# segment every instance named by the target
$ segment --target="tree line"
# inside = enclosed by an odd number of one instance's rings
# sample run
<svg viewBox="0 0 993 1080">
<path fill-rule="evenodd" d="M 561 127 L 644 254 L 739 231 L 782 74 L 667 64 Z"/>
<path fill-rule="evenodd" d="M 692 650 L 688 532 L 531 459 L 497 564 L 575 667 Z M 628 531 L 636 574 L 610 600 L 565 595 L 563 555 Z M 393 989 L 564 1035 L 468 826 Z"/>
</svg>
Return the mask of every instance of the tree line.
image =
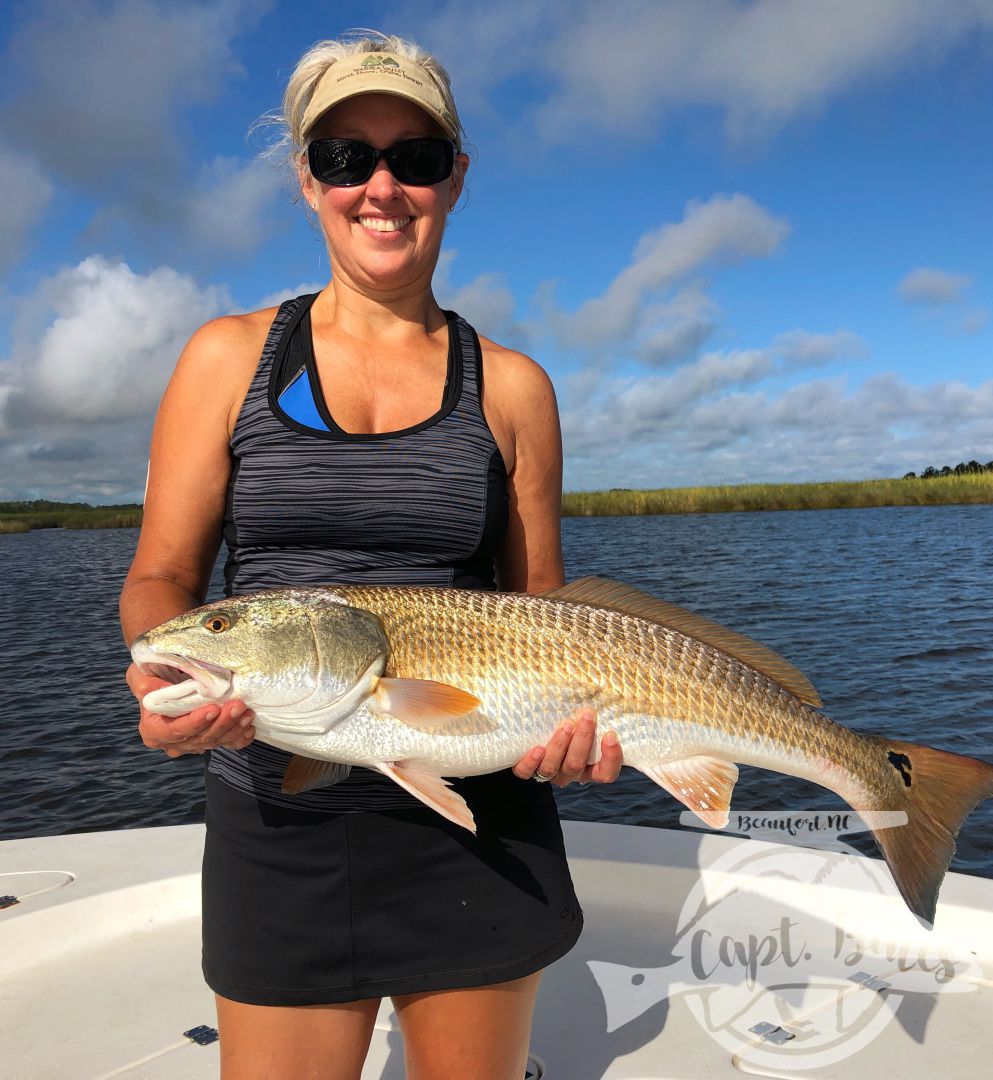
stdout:
<svg viewBox="0 0 993 1080">
<path fill-rule="evenodd" d="M 993 460 L 984 464 L 971 459 L 968 463 L 962 462 L 953 467 L 946 465 L 939 468 L 929 466 L 921 472 L 919 478 L 916 472 L 911 471 L 905 474 L 903 479 L 914 479 L 918 478 L 925 479 L 955 475 L 959 476 L 964 475 L 986 473 L 993 473 Z"/>
</svg>

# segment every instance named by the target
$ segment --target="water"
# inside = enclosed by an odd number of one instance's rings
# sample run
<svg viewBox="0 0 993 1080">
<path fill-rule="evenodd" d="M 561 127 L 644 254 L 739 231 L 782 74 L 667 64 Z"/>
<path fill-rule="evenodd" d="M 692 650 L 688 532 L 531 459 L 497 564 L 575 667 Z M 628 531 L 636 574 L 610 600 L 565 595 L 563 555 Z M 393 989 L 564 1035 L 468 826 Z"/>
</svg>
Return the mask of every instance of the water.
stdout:
<svg viewBox="0 0 993 1080">
<path fill-rule="evenodd" d="M 988 593 L 993 574 L 993 506 L 973 506 L 564 520 L 567 577 L 596 573 L 639 586 L 754 637 L 782 653 L 812 679 L 831 718 L 862 731 L 921 742 L 993 760 L 993 646 L 989 631 Z M 169 759 L 142 746 L 136 735 L 137 710 L 122 677 L 129 659 L 117 627 L 117 595 L 136 543 L 136 530 L 78 531 L 48 530 L 0 537 L 3 583 L 0 599 L 0 648 L 5 706 L 0 748 L 0 838 L 202 821 L 201 758 Z M 557 793 L 564 817 L 675 827 L 682 806 L 641 775 L 628 768 L 612 786 L 573 787 Z M 733 810 L 779 811 L 842 808 L 842 802 L 819 786 L 744 767 L 733 798 Z M 960 835 L 953 868 L 993 878 L 993 799 L 972 813 Z M 221 594 L 221 579 L 215 573 L 211 596 Z"/>
</svg>

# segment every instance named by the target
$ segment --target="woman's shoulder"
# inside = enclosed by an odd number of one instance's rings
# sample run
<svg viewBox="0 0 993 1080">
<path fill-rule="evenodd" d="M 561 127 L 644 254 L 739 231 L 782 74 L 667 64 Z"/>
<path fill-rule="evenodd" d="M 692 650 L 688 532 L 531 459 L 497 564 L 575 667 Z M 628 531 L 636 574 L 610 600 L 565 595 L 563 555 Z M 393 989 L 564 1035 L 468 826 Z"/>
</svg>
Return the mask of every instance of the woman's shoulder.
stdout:
<svg viewBox="0 0 993 1080">
<path fill-rule="evenodd" d="M 229 432 L 251 384 L 270 328 L 279 308 L 273 307 L 251 312 L 222 316 L 205 322 L 192 334 L 180 356 L 165 399 L 169 403 L 195 401 L 200 413 L 216 411 L 218 415 L 227 417 Z"/>
<path fill-rule="evenodd" d="M 221 316 L 207 321 L 192 334 L 183 352 L 182 361 L 196 365 L 206 365 L 215 370 L 219 365 L 223 369 L 237 369 L 249 363 L 253 366 L 257 363 L 270 328 L 278 311 L 278 307 L 269 307 L 257 311 Z"/>
<path fill-rule="evenodd" d="M 499 392 L 511 396 L 524 392 L 553 393 L 550 377 L 541 365 L 527 354 L 501 345 L 479 334 L 486 385 Z"/>
</svg>

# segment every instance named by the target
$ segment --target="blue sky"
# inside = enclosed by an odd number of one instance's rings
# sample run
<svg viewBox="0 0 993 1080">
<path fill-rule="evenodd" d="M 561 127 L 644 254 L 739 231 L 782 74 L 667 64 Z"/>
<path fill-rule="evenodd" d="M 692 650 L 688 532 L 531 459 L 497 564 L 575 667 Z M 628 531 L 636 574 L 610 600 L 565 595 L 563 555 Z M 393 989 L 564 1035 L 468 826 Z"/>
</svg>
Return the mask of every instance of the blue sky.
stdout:
<svg viewBox="0 0 993 1080">
<path fill-rule="evenodd" d="M 47 0 L 7 5 L 0 50 L 0 498 L 139 499 L 154 407 L 184 341 L 202 321 L 324 285 L 329 275 L 323 243 L 294 204 L 285 174 L 258 155 L 265 138 L 247 135 L 255 119 L 278 106 L 286 77 L 309 44 L 359 25 L 407 35 L 436 51 L 450 72 L 475 158 L 463 203 L 450 220 L 435 293 L 489 336 L 533 354 L 554 377 L 563 419 L 567 489 L 871 477 L 993 455 L 993 115 L 993 0 L 758 0 L 472 3 L 302 4 L 261 0 Z"/>
</svg>

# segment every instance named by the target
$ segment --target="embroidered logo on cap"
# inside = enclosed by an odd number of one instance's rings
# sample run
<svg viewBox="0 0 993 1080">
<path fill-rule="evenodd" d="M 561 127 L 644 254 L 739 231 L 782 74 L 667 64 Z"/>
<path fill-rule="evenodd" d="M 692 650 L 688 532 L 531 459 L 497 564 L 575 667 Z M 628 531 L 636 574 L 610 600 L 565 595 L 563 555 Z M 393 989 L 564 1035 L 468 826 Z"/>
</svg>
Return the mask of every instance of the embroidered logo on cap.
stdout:
<svg viewBox="0 0 993 1080">
<path fill-rule="evenodd" d="M 398 62 L 389 56 L 375 55 L 368 55 L 362 62 L 360 66 L 363 68 L 386 67 L 399 67 Z"/>
</svg>

